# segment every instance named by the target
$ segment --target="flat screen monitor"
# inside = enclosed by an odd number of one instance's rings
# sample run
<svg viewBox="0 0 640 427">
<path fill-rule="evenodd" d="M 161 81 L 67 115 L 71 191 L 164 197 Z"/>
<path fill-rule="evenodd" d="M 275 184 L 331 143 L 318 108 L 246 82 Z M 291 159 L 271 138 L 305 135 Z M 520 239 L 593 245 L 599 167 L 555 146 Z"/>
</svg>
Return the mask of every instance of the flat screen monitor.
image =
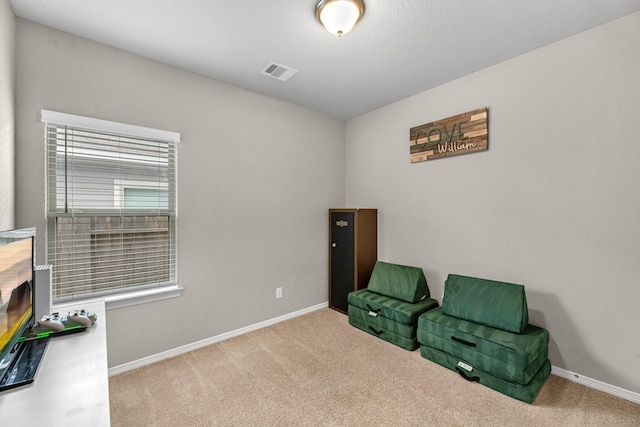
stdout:
<svg viewBox="0 0 640 427">
<path fill-rule="evenodd" d="M 0 391 L 32 382 L 47 342 L 33 342 L 25 339 L 34 321 L 34 294 L 33 283 L 35 227 L 15 230 L 0 231 Z"/>
</svg>

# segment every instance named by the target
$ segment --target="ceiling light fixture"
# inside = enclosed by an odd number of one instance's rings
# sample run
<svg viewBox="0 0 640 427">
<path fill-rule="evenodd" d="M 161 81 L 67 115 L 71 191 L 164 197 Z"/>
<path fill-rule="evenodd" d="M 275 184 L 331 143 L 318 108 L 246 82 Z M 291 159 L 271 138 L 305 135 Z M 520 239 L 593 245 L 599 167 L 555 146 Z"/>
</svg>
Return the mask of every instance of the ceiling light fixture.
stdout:
<svg viewBox="0 0 640 427">
<path fill-rule="evenodd" d="M 316 17 L 330 33 L 339 36 L 345 35 L 354 28 L 355 25 L 362 16 L 364 12 L 364 4 L 362 0 L 320 0 L 316 7 Z"/>
</svg>

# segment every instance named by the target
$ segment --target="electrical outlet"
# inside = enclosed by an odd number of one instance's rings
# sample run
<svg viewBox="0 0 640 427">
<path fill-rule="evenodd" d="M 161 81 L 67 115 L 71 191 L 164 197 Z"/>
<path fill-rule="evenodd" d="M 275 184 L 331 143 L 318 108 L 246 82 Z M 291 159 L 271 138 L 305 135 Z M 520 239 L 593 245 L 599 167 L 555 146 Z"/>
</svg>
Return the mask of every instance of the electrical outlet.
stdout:
<svg viewBox="0 0 640 427">
<path fill-rule="evenodd" d="M 276 287 L 276 298 L 279 299 L 277 298 L 282 298 L 282 287 L 278 287 L 277 289 Z"/>
</svg>

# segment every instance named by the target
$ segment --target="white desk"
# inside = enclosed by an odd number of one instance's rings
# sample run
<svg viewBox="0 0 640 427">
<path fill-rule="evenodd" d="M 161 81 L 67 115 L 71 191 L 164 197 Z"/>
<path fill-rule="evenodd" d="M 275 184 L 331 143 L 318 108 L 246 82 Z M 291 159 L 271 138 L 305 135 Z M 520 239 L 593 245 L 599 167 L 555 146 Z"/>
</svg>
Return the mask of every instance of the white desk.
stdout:
<svg viewBox="0 0 640 427">
<path fill-rule="evenodd" d="M 97 322 L 85 331 L 75 334 L 51 338 L 33 384 L 6 391 L 0 393 L 0 427 L 22 427 L 45 426 L 49 427 L 89 425 L 93 427 L 110 425 L 105 307 L 104 302 L 91 302 L 89 303 L 74 303 L 56 306 L 52 310 L 59 312 L 61 316 L 74 309 L 85 309 L 97 314 Z"/>
</svg>

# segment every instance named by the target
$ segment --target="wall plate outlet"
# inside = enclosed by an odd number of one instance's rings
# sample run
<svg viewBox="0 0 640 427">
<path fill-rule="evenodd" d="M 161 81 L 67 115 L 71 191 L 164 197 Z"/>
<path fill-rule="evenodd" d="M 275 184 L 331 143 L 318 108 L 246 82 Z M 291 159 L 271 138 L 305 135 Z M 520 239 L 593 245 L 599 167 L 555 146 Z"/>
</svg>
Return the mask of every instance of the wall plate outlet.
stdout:
<svg viewBox="0 0 640 427">
<path fill-rule="evenodd" d="M 276 298 L 282 298 L 282 287 L 278 287 L 277 289 L 276 287 Z"/>
</svg>

